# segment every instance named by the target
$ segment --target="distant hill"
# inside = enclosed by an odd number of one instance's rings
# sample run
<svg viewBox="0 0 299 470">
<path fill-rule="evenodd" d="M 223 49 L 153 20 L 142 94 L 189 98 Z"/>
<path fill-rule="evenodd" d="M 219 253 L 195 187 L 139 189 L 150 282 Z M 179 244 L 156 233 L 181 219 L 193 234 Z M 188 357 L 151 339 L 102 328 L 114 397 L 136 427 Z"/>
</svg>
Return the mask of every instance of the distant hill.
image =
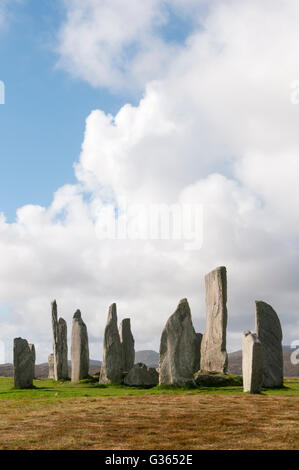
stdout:
<svg viewBox="0 0 299 470">
<path fill-rule="evenodd" d="M 142 351 L 137 351 L 135 355 L 135 363 L 141 362 L 151 367 L 157 367 L 159 362 L 159 355 L 157 352 L 150 350 L 144 350 Z M 292 349 L 288 346 L 283 346 L 284 368 L 284 375 L 287 377 L 299 377 L 299 365 L 292 365 L 290 361 L 290 356 L 294 349 Z M 229 354 L 228 372 L 239 375 L 242 375 L 242 351 L 240 350 Z M 48 377 L 48 366 L 47 362 L 42 364 L 36 365 L 36 378 L 43 378 Z M 5 377 L 13 377 L 13 364 L 4 364 L 0 366 L 0 376 Z M 89 372 L 91 376 L 100 372 L 101 365 L 101 361 L 90 360 L 90 367 Z M 69 376 L 71 373 L 71 363 L 69 360 Z"/>
</svg>

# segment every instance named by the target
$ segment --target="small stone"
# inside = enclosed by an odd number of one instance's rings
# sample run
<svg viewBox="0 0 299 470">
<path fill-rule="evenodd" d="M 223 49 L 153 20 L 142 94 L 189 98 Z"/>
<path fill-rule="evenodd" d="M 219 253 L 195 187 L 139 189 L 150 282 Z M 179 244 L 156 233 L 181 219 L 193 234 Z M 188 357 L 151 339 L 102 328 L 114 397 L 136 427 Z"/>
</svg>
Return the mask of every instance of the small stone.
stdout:
<svg viewBox="0 0 299 470">
<path fill-rule="evenodd" d="M 263 347 L 264 368 L 263 375 L 263 386 L 267 388 L 279 387 L 283 387 L 283 361 L 282 338 L 282 331 L 280 321 L 277 314 L 269 304 L 261 301 L 256 301 L 255 320 L 255 327 L 256 333 Z"/>
<path fill-rule="evenodd" d="M 29 346 L 27 340 L 20 338 L 15 338 L 14 341 L 14 386 L 18 388 L 29 388 L 33 386 L 34 370 L 34 361 L 33 350 Z"/>
<path fill-rule="evenodd" d="M 85 324 L 82 319 L 80 310 L 77 310 L 73 317 L 72 334 L 71 349 L 71 353 L 72 371 L 71 378 L 72 382 L 76 382 L 88 377 L 89 371 L 89 352 L 88 337 L 87 328 Z"/>
<path fill-rule="evenodd" d="M 159 376 L 155 368 L 151 368 L 142 363 L 137 363 L 128 373 L 125 377 L 124 382 L 125 385 L 132 386 L 149 387 L 158 385 L 159 381 Z"/>
<path fill-rule="evenodd" d="M 263 381 L 263 350 L 262 345 L 256 334 L 252 334 L 250 331 L 246 331 L 243 333 L 242 348 L 242 362 L 243 384 L 243 388 L 244 392 L 249 392 L 253 394 L 260 393 L 262 387 Z"/>
</svg>

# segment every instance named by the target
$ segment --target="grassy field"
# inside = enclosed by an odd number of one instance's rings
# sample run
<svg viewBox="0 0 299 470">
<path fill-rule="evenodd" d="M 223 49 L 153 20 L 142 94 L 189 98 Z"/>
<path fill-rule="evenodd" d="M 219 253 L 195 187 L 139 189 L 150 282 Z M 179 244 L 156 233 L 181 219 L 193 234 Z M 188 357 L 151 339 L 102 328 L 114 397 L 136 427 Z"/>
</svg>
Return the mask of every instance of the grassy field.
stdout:
<svg viewBox="0 0 299 470">
<path fill-rule="evenodd" d="M 0 378 L 0 449 L 199 449 L 299 449 L 299 379 L 286 380 L 284 389 L 265 390 L 259 395 L 243 394 L 241 386 L 211 387 L 202 387 L 194 389 L 177 389 L 170 387 L 155 387 L 151 389 L 139 389 L 116 385 L 102 386 L 93 380 L 85 381 L 75 384 L 44 379 L 35 381 L 35 389 L 19 390 L 13 388 L 13 380 L 9 378 Z"/>
</svg>

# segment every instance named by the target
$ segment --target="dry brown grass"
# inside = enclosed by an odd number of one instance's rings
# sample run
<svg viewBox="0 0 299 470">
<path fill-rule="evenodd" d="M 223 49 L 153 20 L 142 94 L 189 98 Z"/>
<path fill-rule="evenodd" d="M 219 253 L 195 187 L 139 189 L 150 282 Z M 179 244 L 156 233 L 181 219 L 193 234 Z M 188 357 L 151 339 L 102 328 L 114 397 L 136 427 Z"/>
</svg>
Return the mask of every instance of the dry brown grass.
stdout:
<svg viewBox="0 0 299 470">
<path fill-rule="evenodd" d="M 182 395 L 122 397 L 76 398 L 64 400 L 22 400 L 2 400 L 0 412 L 0 449 L 112 449 L 116 450 L 133 449 L 251 449 L 299 449 L 299 397 L 287 397 L 238 395 L 232 396 L 220 395 L 216 396 L 183 394 Z"/>
</svg>

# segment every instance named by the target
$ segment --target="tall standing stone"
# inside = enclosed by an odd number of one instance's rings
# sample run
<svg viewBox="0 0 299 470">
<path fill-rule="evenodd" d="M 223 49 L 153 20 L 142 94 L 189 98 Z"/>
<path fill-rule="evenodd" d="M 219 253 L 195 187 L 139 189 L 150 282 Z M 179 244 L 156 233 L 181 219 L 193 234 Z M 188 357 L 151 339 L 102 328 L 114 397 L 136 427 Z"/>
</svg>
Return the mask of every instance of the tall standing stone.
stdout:
<svg viewBox="0 0 299 470">
<path fill-rule="evenodd" d="M 196 333 L 193 326 L 190 309 L 187 299 L 181 299 L 175 312 L 170 316 L 162 333 L 160 345 L 159 372 L 159 383 L 173 385 L 182 386 L 189 383 L 193 383 L 193 378 L 194 374 L 199 368 L 199 345 L 200 337 Z"/>
<path fill-rule="evenodd" d="M 131 329 L 130 319 L 127 319 L 122 320 L 119 328 L 119 332 L 120 340 L 122 348 L 122 353 L 123 363 L 122 370 L 128 372 L 134 365 L 135 359 L 134 338 L 132 334 Z"/>
<path fill-rule="evenodd" d="M 60 318 L 58 322 L 57 313 L 57 304 L 55 300 L 51 303 L 52 309 L 52 319 L 53 341 L 54 367 L 54 379 L 56 380 L 68 378 L 68 357 L 67 334 L 67 325 L 64 319 Z"/>
<path fill-rule="evenodd" d="M 100 377 L 100 383 L 121 383 L 123 379 L 123 360 L 122 353 L 123 349 L 121 344 L 117 321 L 117 309 L 115 303 L 110 306 L 108 316 L 107 323 L 105 328 L 103 346 L 103 358 Z"/>
<path fill-rule="evenodd" d="M 77 310 L 73 317 L 72 331 L 71 350 L 72 374 L 71 378 L 72 382 L 76 382 L 85 378 L 88 377 L 89 371 L 89 352 L 88 337 L 87 328 L 85 324 L 82 319 L 80 310 Z"/>
<path fill-rule="evenodd" d="M 227 373 L 228 358 L 226 348 L 227 309 L 227 276 L 225 267 L 219 267 L 214 270 L 205 276 L 206 296 L 206 330 L 202 338 L 201 351 L 201 370 L 205 371 L 214 372 Z"/>
<path fill-rule="evenodd" d="M 281 387 L 283 384 L 283 361 L 282 338 L 282 331 L 280 321 L 274 309 L 267 303 L 260 301 L 256 301 L 255 320 L 255 327 L 257 335 L 262 344 L 264 361 L 263 382 L 263 386 L 268 388 L 277 387 Z"/>
<path fill-rule="evenodd" d="M 32 358 L 32 376 L 34 380 L 35 377 L 35 367 L 36 357 L 36 353 L 34 344 L 29 344 L 29 348 L 31 352 Z"/>
<path fill-rule="evenodd" d="M 33 386 L 33 381 L 34 375 L 33 371 L 34 361 L 32 350 L 29 346 L 27 340 L 20 338 L 14 338 L 14 359 L 14 386 L 20 388 L 28 388 Z"/>
<path fill-rule="evenodd" d="M 54 370 L 54 354 L 50 354 L 48 357 L 49 374 L 48 377 L 50 379 L 55 379 Z"/>
<path fill-rule="evenodd" d="M 262 345 L 256 334 L 252 334 L 250 331 L 246 331 L 243 333 L 242 346 L 242 364 L 243 384 L 243 388 L 244 392 L 249 392 L 253 394 L 260 392 L 262 387 L 263 381 L 263 350 Z"/>
</svg>

